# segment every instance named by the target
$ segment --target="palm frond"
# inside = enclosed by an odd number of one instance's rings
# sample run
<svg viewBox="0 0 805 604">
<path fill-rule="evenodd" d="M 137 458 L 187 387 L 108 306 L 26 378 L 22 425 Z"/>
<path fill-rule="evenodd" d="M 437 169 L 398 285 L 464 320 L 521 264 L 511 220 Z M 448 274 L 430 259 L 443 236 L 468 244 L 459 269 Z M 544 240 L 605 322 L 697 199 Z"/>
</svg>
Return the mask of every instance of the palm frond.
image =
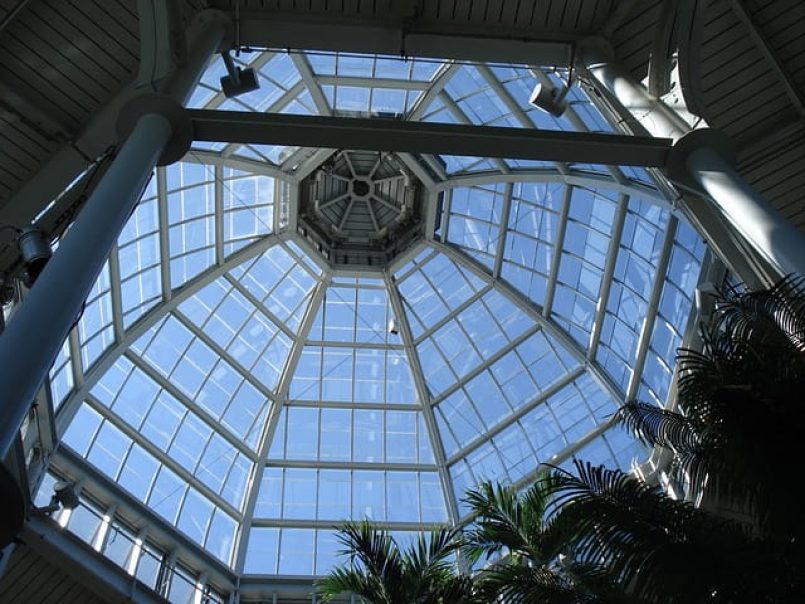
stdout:
<svg viewBox="0 0 805 604">
<path fill-rule="evenodd" d="M 475 527 L 466 532 L 467 550 L 473 559 L 477 559 L 481 554 L 492 556 L 505 549 L 515 554 L 522 555 L 537 563 L 542 563 L 553 557 L 554 553 L 546 551 L 543 536 L 545 511 L 548 504 L 550 490 L 544 480 L 538 480 L 523 495 L 519 495 L 513 486 L 485 482 L 466 493 L 465 498 L 477 520 Z"/>
<path fill-rule="evenodd" d="M 353 562 L 357 561 L 367 574 L 375 576 L 381 585 L 394 587 L 401 584 L 404 570 L 399 548 L 393 538 L 385 531 L 375 529 L 367 520 L 359 523 L 353 522 L 346 522 L 339 530 L 337 538 L 345 547 L 342 553 L 348 555 Z M 388 594 L 389 601 L 394 601 L 393 594 Z"/>
<path fill-rule="evenodd" d="M 736 339 L 748 342 L 752 342 L 754 346 L 789 348 L 805 354 L 805 276 L 789 275 L 769 288 L 752 292 L 740 292 L 733 291 L 723 292 L 717 302 L 717 319 L 725 331 L 732 334 Z"/>
<path fill-rule="evenodd" d="M 630 402 L 622 406 L 615 415 L 615 420 L 621 423 L 644 443 L 653 446 L 671 447 L 677 451 L 695 451 L 700 444 L 699 436 L 702 426 L 696 422 L 678 413 L 660 409 L 656 405 L 639 402 Z"/>
<path fill-rule="evenodd" d="M 330 571 L 329 575 L 317 581 L 315 585 L 317 594 L 320 601 L 325 603 L 345 594 L 353 594 L 363 598 L 368 604 L 389 604 L 389 600 L 383 586 L 375 575 L 370 575 L 352 568 L 342 567 L 336 567 Z"/>
<path fill-rule="evenodd" d="M 480 573 L 476 581 L 476 588 L 480 597 L 487 602 L 501 601 L 513 604 L 579 604 L 595 601 L 592 595 L 580 589 L 559 573 L 545 567 L 530 567 L 525 565 L 504 563 L 494 565 Z"/>
<path fill-rule="evenodd" d="M 739 525 L 718 520 L 687 502 L 673 500 L 658 489 L 642 483 L 629 474 L 576 461 L 577 477 L 563 470 L 555 469 L 556 495 L 551 523 L 566 524 L 576 531 L 569 551 L 577 563 L 606 569 L 609 581 L 626 586 L 631 594 L 648 599 L 668 597 L 663 594 L 684 592 L 687 601 L 699 601 L 717 585 L 727 583 L 740 584 L 739 577 L 725 571 L 723 551 L 738 551 L 748 543 L 747 537 Z M 690 572 L 701 578 L 683 585 L 676 585 L 678 576 Z"/>
</svg>

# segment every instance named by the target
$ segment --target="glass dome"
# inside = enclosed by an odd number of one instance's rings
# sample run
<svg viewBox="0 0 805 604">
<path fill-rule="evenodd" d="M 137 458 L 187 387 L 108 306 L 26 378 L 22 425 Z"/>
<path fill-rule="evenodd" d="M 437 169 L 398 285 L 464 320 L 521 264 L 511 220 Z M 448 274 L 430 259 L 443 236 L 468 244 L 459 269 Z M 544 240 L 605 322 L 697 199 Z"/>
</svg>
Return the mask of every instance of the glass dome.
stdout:
<svg viewBox="0 0 805 604">
<path fill-rule="evenodd" d="M 686 330 L 704 254 L 703 240 L 673 211 L 654 175 L 640 168 L 481 158 L 198 142 L 182 162 L 157 170 L 98 280 L 78 323 L 52 370 L 50 383 L 63 443 L 51 468 L 80 481 L 84 497 L 113 493 L 144 513 L 156 530 L 176 532 L 201 562 L 210 557 L 236 577 L 307 576 L 325 574 L 337 559 L 334 529 L 340 520 L 369 518 L 403 537 L 437 525 L 467 521 L 463 492 L 485 478 L 527 485 L 544 464 L 567 465 L 573 456 L 627 469 L 648 454 L 610 419 L 622 401 L 636 397 L 663 405 L 671 384 L 674 354 Z M 363 56 L 265 51 L 239 57 L 257 71 L 261 89 L 229 100 L 220 91 L 223 62 L 213 60 L 190 102 L 194 108 L 371 117 L 575 131 L 614 132 L 607 108 L 596 106 L 578 83 L 571 88 L 568 111 L 559 119 L 532 107 L 527 100 L 537 82 L 561 84 L 565 74 L 528 67 L 450 63 Z"/>
</svg>

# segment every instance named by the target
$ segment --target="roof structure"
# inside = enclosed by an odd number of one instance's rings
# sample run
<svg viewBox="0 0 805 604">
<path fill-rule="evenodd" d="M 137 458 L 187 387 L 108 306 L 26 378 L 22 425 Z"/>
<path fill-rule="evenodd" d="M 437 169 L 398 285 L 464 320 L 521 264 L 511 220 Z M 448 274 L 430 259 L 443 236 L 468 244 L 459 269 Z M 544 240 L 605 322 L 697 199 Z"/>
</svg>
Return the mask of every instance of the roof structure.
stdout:
<svg viewBox="0 0 805 604">
<path fill-rule="evenodd" d="M 85 510 L 112 499 L 148 518 L 155 535 L 175 531 L 185 549 L 221 574 L 253 581 L 293 581 L 325 573 L 338 559 L 333 528 L 340 520 L 369 518 L 404 538 L 435 525 L 468 521 L 463 492 L 487 477 L 526 486 L 543 464 L 566 464 L 574 456 L 627 469 L 648 454 L 610 419 L 623 400 L 636 397 L 664 404 L 671 382 L 674 351 L 683 340 L 705 251 L 702 240 L 670 207 L 652 174 L 640 168 L 498 159 L 197 142 L 183 162 L 157 169 L 51 372 L 50 383 L 64 444 L 52 465 L 53 475 L 79 479 L 88 504 L 64 520 L 72 531 L 95 540 L 101 519 Z M 239 58 L 257 71 L 261 89 L 230 100 L 218 92 L 223 63 L 213 59 L 190 103 L 197 108 L 350 116 L 614 133 L 606 114 L 575 84 L 566 114 L 558 119 L 532 107 L 527 100 L 537 81 L 561 82 L 567 74 L 526 66 L 409 60 L 348 54 L 266 51 Z M 147 563 L 130 562 L 137 535 L 121 523 L 99 548 L 147 581 L 155 580 Z M 185 559 L 182 584 L 192 591 L 193 564 Z"/>
<path fill-rule="evenodd" d="M 655 169 L 495 157 L 422 154 L 393 149 L 313 148 L 198 140 L 180 163 L 156 169 L 62 349 L 25 428 L 23 443 L 31 482 L 48 466 L 33 503 L 46 507 L 58 479 L 73 483 L 82 503 L 75 509 L 28 520 L 18 553 L 0 558 L 0 592 L 22 602 L 58 596 L 63 603 L 101 600 L 311 602 L 311 581 L 336 561 L 332 527 L 342 519 L 370 517 L 403 540 L 436 524 L 466 522 L 462 491 L 485 476 L 526 486 L 543 463 L 566 464 L 574 456 L 627 469 L 648 454 L 610 423 L 618 404 L 633 397 L 662 404 L 672 394 L 674 349 L 692 332 L 693 291 L 710 264 L 710 251 L 676 210 L 677 194 Z M 579 43 L 592 34 L 608 38 L 623 69 L 694 126 L 708 124 L 733 139 L 740 175 L 800 229 L 805 228 L 804 5 L 796 0 L 522 2 L 511 0 L 378 0 L 374 1 L 188 0 L 171 3 L 181 28 L 206 8 L 222 9 L 237 25 L 236 63 L 256 70 L 260 89 L 228 100 L 221 90 L 222 60 L 213 60 L 189 103 L 192 108 L 293 117 L 367 118 L 383 126 L 417 123 L 506 126 L 529 132 L 642 133 L 630 116 L 576 78 L 565 114 L 557 119 L 528 103 L 535 84 L 564 86 Z M 74 216 L 72 204 L 104 171 L 91 172 L 65 195 L 53 200 L 90 162 L 114 148 L 115 103 L 138 82 L 150 11 L 163 2 L 0 0 L 0 226 L 35 223 L 48 233 L 61 232 Z M 0 229 L 0 270 L 14 263 L 13 229 Z M 539 65 L 511 64 L 510 55 L 542 58 Z"/>
</svg>

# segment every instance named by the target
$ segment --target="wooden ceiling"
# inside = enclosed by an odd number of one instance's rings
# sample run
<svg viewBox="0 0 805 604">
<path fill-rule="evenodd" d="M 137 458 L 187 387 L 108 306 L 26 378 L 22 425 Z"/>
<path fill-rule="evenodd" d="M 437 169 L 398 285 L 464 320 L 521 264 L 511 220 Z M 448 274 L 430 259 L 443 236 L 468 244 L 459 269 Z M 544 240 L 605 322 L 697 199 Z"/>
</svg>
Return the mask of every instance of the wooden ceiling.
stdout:
<svg viewBox="0 0 805 604">
<path fill-rule="evenodd" d="M 722 130 L 735 142 L 739 169 L 749 182 L 805 233 L 805 2 L 796 0 L 502 0 L 184 0 L 186 19 L 207 5 L 239 13 L 242 20 L 251 16 L 376 24 L 395 23 L 409 30 L 456 35 L 481 35 L 528 40 L 576 40 L 596 33 L 610 38 L 622 63 L 640 80 L 645 79 L 668 13 L 687 10 L 695 15 L 694 31 L 680 56 L 690 80 L 684 92 L 707 124 Z M 93 114 L 135 77 L 138 64 L 139 31 L 136 0 L 0 0 L 0 219 L 8 216 L 9 203 L 23 204 L 31 217 L 50 200 L 13 198 L 26 183 L 37 178 L 42 165 L 57 149 L 70 144 Z"/>
</svg>

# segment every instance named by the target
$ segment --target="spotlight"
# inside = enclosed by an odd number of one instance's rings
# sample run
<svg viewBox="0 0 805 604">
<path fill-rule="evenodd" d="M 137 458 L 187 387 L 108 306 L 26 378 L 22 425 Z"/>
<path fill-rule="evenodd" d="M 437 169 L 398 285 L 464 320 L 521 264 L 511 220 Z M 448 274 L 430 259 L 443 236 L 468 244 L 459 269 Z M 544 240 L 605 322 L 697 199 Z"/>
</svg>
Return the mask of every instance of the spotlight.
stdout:
<svg viewBox="0 0 805 604">
<path fill-rule="evenodd" d="M 54 493 L 53 498 L 58 502 L 66 509 L 75 509 L 79 504 L 79 499 L 74 489 L 75 485 L 70 482 L 57 482 L 54 486 Z"/>
<path fill-rule="evenodd" d="M 18 237 L 17 242 L 24 268 L 22 279 L 26 287 L 31 288 L 52 255 L 52 251 L 49 243 L 44 233 L 33 227 L 26 227 Z"/>
<path fill-rule="evenodd" d="M 80 502 L 75 490 L 75 485 L 70 482 L 65 482 L 61 481 L 54 484 L 54 493 L 51 497 L 49 505 L 39 508 L 35 511 L 46 514 L 51 514 L 63 508 L 70 510 L 74 509 L 78 506 Z"/>
<path fill-rule="evenodd" d="M 387 328 L 388 333 L 394 335 L 398 335 L 399 332 L 396 323 L 395 319 L 393 317 L 389 320 Z"/>
<path fill-rule="evenodd" d="M 226 97 L 229 98 L 253 91 L 259 88 L 259 84 L 257 80 L 256 74 L 252 68 L 247 68 L 243 69 L 235 65 L 229 51 L 221 53 L 229 75 L 220 78 L 221 87 Z"/>
<path fill-rule="evenodd" d="M 530 104 L 556 117 L 560 117 L 567 108 L 566 96 L 569 90 L 570 86 L 560 89 L 549 84 L 545 85 L 539 82 L 535 87 L 529 99 Z"/>
</svg>

